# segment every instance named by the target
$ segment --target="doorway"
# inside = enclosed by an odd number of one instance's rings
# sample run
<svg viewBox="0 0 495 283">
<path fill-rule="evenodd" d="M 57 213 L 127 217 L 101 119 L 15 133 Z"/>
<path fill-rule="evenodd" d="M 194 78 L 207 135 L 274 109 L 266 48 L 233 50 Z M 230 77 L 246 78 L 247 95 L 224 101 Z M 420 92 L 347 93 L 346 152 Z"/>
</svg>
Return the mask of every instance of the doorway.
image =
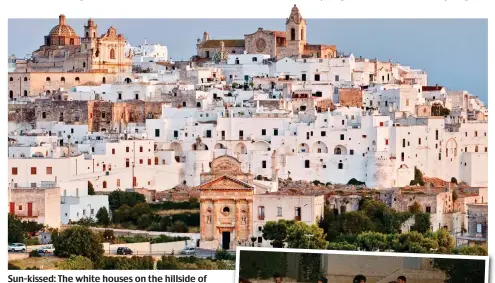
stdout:
<svg viewBox="0 0 495 283">
<path fill-rule="evenodd" d="M 222 232 L 222 249 L 227 250 L 231 249 L 230 248 L 230 233 L 229 231 L 226 231 Z"/>
</svg>

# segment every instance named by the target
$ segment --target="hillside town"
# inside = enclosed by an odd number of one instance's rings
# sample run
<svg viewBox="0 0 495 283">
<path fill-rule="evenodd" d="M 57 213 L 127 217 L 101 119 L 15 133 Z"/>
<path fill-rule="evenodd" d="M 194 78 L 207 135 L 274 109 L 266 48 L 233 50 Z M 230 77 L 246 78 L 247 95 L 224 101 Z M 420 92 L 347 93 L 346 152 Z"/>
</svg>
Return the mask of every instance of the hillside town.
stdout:
<svg viewBox="0 0 495 283">
<path fill-rule="evenodd" d="M 95 21 L 89 19 L 82 30 L 72 29 L 64 15 L 60 15 L 58 24 L 47 33 L 29 59 L 9 57 L 8 90 L 8 139 L 9 213 L 24 221 L 34 221 L 48 228 L 64 230 L 88 220 L 97 226 L 117 229 L 159 231 L 171 237 L 186 236 L 191 240 L 177 249 L 192 247 L 204 250 L 235 250 L 236 246 L 275 246 L 266 226 L 289 221 L 322 228 L 329 242 L 344 242 L 328 238 L 337 228 L 323 224 L 331 217 L 345 217 L 379 204 L 389 213 L 407 215 L 394 229 L 396 235 L 418 231 L 420 215 L 427 215 L 425 233 L 445 232 L 453 239 L 452 248 L 487 245 L 488 189 L 488 110 L 478 97 L 467 90 L 452 90 L 445 86 L 429 84 L 426 71 L 396 62 L 361 57 L 331 44 L 310 44 L 305 40 L 311 29 L 295 4 L 279 31 L 260 28 L 237 39 L 215 39 L 206 31 L 195 40 L 197 53 L 186 61 L 172 61 L 166 45 L 147 43 L 135 47 L 113 26 L 102 32 Z M 116 205 L 117 194 L 141 196 L 151 209 L 146 223 L 140 211 L 134 219 L 123 217 L 123 207 Z M 140 204 L 126 204 L 123 197 L 119 199 L 130 211 Z M 106 225 L 100 225 L 103 211 L 108 213 Z M 373 225 L 370 231 L 386 233 Z M 340 235 L 347 234 L 348 228 L 341 227 Z M 168 216 L 173 222 L 165 223 Z"/>
</svg>

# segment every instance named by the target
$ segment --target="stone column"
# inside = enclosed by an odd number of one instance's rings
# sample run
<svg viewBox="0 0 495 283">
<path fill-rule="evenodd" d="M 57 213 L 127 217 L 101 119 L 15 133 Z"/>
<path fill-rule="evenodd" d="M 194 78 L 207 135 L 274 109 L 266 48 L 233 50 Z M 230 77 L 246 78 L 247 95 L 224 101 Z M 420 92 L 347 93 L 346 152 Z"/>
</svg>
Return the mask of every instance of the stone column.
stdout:
<svg viewBox="0 0 495 283">
<path fill-rule="evenodd" d="M 217 231 L 217 227 L 218 218 L 217 220 L 218 215 L 217 210 L 217 206 L 218 200 L 214 199 L 212 201 L 213 206 L 212 213 L 212 223 L 213 229 L 212 238 L 213 236 L 214 240 L 218 240 L 219 238 Z"/>
<path fill-rule="evenodd" d="M 239 235 L 240 229 L 239 225 L 240 221 L 240 217 L 239 200 L 234 199 L 235 216 L 235 240 L 238 241 L 239 239 Z"/>
<path fill-rule="evenodd" d="M 254 200 L 251 199 L 247 200 L 248 208 L 247 214 L 248 220 L 248 228 L 247 226 L 248 232 L 247 234 L 250 242 L 250 237 L 255 236 L 252 234 L 253 228 L 253 207 L 253 201 Z"/>
</svg>

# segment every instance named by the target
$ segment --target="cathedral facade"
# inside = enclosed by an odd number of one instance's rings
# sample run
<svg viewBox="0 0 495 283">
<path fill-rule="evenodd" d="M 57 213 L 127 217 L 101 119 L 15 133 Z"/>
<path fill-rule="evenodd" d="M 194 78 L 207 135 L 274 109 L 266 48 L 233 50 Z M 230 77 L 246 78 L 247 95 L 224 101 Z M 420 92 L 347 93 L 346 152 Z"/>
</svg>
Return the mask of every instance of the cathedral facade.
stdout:
<svg viewBox="0 0 495 283">
<path fill-rule="evenodd" d="M 98 27 L 90 18 L 84 27 L 84 36 L 79 36 L 73 28 L 66 23 L 65 15 L 60 15 L 58 24 L 52 28 L 44 38 L 44 44 L 34 51 L 31 58 L 16 60 L 15 69 L 8 74 L 9 79 L 9 100 L 17 100 L 23 97 L 48 95 L 62 88 L 66 89 L 78 85 L 83 85 L 88 83 L 97 84 L 113 83 L 123 81 L 129 81 L 132 70 L 132 52 L 126 53 L 126 39 L 122 34 L 118 34 L 115 28 L 111 26 L 103 35 L 98 35 Z"/>
<path fill-rule="evenodd" d="M 216 59 L 220 58 L 226 54 L 237 54 L 245 52 L 248 54 L 266 54 L 278 60 L 286 57 L 290 57 L 294 56 L 307 58 L 311 57 L 322 58 L 332 58 L 337 56 L 337 51 L 335 45 L 308 44 L 306 40 L 307 30 L 306 20 L 301 15 L 298 8 L 294 5 L 289 16 L 286 20 L 285 25 L 285 31 L 279 31 L 265 30 L 261 27 L 254 33 L 244 35 L 244 39 L 214 40 L 209 40 L 209 35 L 206 31 L 202 40 L 198 39 L 196 59 Z M 221 47 L 222 41 L 225 47 L 222 51 Z"/>
</svg>

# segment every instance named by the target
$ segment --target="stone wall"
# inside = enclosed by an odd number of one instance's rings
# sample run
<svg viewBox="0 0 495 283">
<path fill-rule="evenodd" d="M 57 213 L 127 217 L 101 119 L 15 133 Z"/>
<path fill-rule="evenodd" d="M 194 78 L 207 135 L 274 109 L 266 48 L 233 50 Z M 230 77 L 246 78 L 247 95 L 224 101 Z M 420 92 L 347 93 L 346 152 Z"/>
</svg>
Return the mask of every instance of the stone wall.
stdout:
<svg viewBox="0 0 495 283">
<path fill-rule="evenodd" d="M 52 121 L 57 122 L 63 122 L 66 124 L 87 124 L 88 120 L 88 110 L 87 101 L 75 101 L 53 100 L 37 100 L 33 103 L 23 104 L 8 104 L 9 114 L 8 116 L 9 122 L 23 123 L 24 122 L 31 123 Z"/>
<path fill-rule="evenodd" d="M 363 96 L 362 95 L 362 90 L 357 88 L 339 88 L 339 100 L 340 106 L 345 107 L 345 106 L 352 107 L 362 107 Z"/>
<path fill-rule="evenodd" d="M 89 115 L 88 124 L 88 132 L 98 132 L 103 130 L 110 131 L 112 124 L 112 116 L 113 102 L 99 101 L 94 100 L 88 102 L 88 111 Z"/>
</svg>

